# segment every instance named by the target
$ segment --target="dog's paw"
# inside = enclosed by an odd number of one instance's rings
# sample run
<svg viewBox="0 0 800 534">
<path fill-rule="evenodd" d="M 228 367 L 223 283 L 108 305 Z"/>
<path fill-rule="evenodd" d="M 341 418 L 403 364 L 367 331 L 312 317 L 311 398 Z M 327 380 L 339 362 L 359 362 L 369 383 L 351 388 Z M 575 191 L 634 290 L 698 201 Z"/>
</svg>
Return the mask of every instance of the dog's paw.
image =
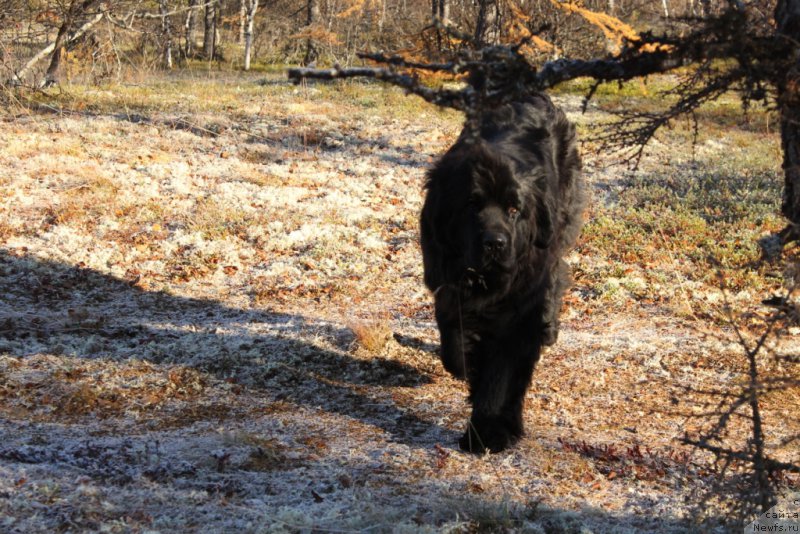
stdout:
<svg viewBox="0 0 800 534">
<path fill-rule="evenodd" d="M 522 435 L 522 428 L 515 428 L 507 422 L 500 419 L 485 419 L 477 421 L 474 419 L 470 421 L 467 430 L 459 440 L 459 447 L 466 452 L 481 454 L 488 452 L 495 453 L 506 449 L 518 442 Z"/>
</svg>

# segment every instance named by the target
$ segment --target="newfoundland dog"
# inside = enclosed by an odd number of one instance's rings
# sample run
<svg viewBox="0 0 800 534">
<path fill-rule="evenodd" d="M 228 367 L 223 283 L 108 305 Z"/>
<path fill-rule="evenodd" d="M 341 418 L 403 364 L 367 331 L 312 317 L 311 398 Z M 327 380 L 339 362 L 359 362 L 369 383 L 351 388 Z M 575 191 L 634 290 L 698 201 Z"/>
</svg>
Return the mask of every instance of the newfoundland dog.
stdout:
<svg viewBox="0 0 800 534">
<path fill-rule="evenodd" d="M 480 132 L 466 130 L 428 174 L 426 199 L 421 213 L 421 242 L 424 264 L 424 279 L 435 298 L 435 316 L 441 337 L 441 359 L 446 370 L 469 384 L 472 413 L 467 430 L 459 443 L 462 449 L 473 452 L 500 451 L 514 444 L 523 434 L 522 413 L 525 393 L 543 345 L 552 345 L 557 339 L 562 295 L 569 281 L 569 268 L 562 258 L 577 238 L 581 226 L 584 196 L 574 127 L 546 95 L 540 94 L 491 110 L 480 119 Z"/>
</svg>

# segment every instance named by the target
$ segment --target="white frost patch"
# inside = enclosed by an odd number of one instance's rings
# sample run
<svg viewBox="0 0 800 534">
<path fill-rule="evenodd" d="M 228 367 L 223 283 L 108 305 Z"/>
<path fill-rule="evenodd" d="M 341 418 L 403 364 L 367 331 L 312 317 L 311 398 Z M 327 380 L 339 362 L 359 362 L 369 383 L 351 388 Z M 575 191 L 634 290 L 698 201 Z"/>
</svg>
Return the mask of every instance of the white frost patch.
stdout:
<svg viewBox="0 0 800 534">
<path fill-rule="evenodd" d="M 288 186 L 284 187 L 265 186 L 260 188 L 256 194 L 255 199 L 266 204 L 278 206 L 293 206 L 302 198 L 308 195 L 308 190 L 305 188 Z"/>
<path fill-rule="evenodd" d="M 363 199 L 367 197 L 363 193 L 360 198 L 353 194 L 343 192 L 337 189 L 333 189 L 326 192 L 325 203 L 327 207 L 335 206 L 337 210 L 357 210 L 363 210 Z"/>
<path fill-rule="evenodd" d="M 386 247 L 386 242 L 378 235 L 373 233 L 369 233 L 365 234 L 362 233 L 359 237 L 359 244 L 364 247 L 368 249 L 377 250 L 382 249 Z"/>
<path fill-rule="evenodd" d="M 110 263 L 120 258 L 120 250 L 112 243 L 101 243 L 93 236 L 87 235 L 72 227 L 62 225 L 54 227 L 48 232 L 43 233 L 40 238 L 48 244 L 41 250 L 46 251 L 48 259 L 70 264 L 84 263 L 87 267 L 105 271 Z"/>
<path fill-rule="evenodd" d="M 154 178 L 159 178 L 163 180 L 163 191 L 171 195 L 186 196 L 194 194 L 205 189 L 208 185 L 208 182 L 199 177 L 195 177 L 193 169 L 183 162 L 177 162 L 164 165 L 158 167 L 156 172 L 150 167 L 151 173 Z"/>
<path fill-rule="evenodd" d="M 240 240 L 227 236 L 220 238 L 211 240 L 206 238 L 202 232 L 187 232 L 181 229 L 177 229 L 173 235 L 171 240 L 163 244 L 163 250 L 174 254 L 180 248 L 185 248 L 207 256 L 214 255 L 219 257 L 221 263 L 228 265 L 239 265 L 240 261 L 252 257 L 252 251 L 246 248 L 242 248 Z"/>
<path fill-rule="evenodd" d="M 126 187 L 128 191 L 128 196 L 134 195 L 140 199 L 147 199 L 156 197 L 161 198 L 163 193 L 160 182 L 145 173 L 142 173 L 132 178 L 130 175 L 123 176 L 122 179 L 126 180 Z"/>
<path fill-rule="evenodd" d="M 286 277 L 295 278 L 301 276 L 301 271 L 296 266 L 289 262 L 281 261 L 272 262 L 266 269 L 254 269 L 254 272 L 268 277 Z"/>
</svg>

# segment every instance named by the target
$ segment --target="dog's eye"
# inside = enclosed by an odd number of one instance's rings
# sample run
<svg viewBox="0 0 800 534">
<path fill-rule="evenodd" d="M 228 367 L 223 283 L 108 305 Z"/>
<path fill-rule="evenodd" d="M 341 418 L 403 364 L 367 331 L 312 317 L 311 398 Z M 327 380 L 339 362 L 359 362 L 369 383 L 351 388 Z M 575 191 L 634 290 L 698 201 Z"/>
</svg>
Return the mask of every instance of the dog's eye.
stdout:
<svg viewBox="0 0 800 534">
<path fill-rule="evenodd" d="M 511 217 L 515 217 L 517 216 L 519 212 L 517 208 L 512 206 L 511 206 L 507 208 L 507 212 L 510 218 Z"/>
</svg>

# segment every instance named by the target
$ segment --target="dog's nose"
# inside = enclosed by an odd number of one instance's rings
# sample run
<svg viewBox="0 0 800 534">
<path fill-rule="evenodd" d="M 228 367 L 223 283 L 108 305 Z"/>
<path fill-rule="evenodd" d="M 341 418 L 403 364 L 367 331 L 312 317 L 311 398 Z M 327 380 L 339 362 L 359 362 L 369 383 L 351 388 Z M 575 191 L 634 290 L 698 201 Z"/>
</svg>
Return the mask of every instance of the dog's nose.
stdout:
<svg viewBox="0 0 800 534">
<path fill-rule="evenodd" d="M 504 234 L 497 232 L 485 232 L 483 236 L 483 245 L 486 250 L 492 252 L 499 252 L 505 249 L 508 243 L 508 238 Z"/>
</svg>

